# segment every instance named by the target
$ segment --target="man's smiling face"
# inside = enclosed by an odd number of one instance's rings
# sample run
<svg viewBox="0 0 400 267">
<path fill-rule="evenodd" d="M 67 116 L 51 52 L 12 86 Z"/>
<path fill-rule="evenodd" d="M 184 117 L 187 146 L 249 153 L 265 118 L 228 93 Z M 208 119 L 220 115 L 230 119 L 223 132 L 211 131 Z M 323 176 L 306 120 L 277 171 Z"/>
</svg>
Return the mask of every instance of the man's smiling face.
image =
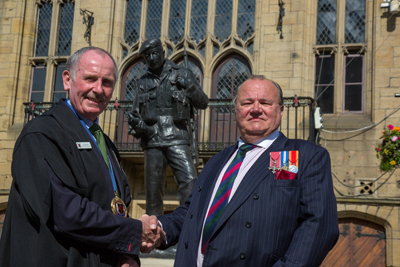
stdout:
<svg viewBox="0 0 400 267">
<path fill-rule="evenodd" d="M 75 77 L 72 77 L 70 71 L 66 70 L 63 74 L 64 89 L 69 91 L 69 97 L 73 106 L 79 114 L 93 121 L 102 113 L 107 106 L 112 95 L 115 83 L 116 70 L 112 59 L 108 55 L 94 51 L 87 51 L 82 56 L 76 68 Z"/>
</svg>

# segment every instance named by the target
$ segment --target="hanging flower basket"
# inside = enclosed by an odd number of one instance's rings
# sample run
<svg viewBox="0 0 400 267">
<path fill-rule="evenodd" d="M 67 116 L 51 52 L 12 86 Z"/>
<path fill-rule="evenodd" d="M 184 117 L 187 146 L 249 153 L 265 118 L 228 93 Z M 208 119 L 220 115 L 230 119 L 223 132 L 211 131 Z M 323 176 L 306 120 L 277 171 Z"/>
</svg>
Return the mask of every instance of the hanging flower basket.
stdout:
<svg viewBox="0 0 400 267">
<path fill-rule="evenodd" d="M 392 125 L 388 125 L 388 129 L 384 131 L 382 137 L 381 135 L 380 142 L 375 149 L 377 153 L 376 154 L 377 158 L 381 160 L 380 167 L 381 171 L 389 171 L 397 167 L 400 163 L 400 127 L 395 127 Z"/>
</svg>

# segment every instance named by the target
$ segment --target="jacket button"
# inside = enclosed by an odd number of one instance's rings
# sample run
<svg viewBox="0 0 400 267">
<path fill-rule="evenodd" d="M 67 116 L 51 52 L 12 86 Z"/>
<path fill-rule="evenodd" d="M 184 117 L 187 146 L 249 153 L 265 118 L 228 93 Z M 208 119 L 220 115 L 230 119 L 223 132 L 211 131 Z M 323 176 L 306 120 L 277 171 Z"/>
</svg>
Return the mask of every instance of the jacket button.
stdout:
<svg viewBox="0 0 400 267">
<path fill-rule="evenodd" d="M 247 221 L 246 223 L 246 227 L 249 228 L 252 226 L 251 222 Z"/>
<path fill-rule="evenodd" d="M 198 189 L 199 193 L 201 191 L 201 187 L 199 185 Z"/>
<path fill-rule="evenodd" d="M 241 252 L 240 255 L 240 259 L 245 259 L 246 255 L 245 253 Z"/>
<path fill-rule="evenodd" d="M 253 196 L 254 201 L 255 200 L 259 199 L 259 194 L 257 193 L 256 192 Z"/>
<path fill-rule="evenodd" d="M 192 220 L 193 216 L 193 213 L 190 213 L 190 217 Z"/>
<path fill-rule="evenodd" d="M 189 248 L 188 247 L 188 243 L 186 242 L 185 242 L 185 249 Z"/>
<path fill-rule="evenodd" d="M 119 244 L 118 243 L 115 247 L 116 250 L 119 250 L 120 248 Z"/>
</svg>

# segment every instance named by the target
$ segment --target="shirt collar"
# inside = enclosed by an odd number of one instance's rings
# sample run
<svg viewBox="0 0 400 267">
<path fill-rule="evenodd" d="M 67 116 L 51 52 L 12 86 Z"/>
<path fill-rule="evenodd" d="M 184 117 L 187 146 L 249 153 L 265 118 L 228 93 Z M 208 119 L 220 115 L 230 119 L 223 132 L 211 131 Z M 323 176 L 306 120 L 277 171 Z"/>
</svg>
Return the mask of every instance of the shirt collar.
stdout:
<svg viewBox="0 0 400 267">
<path fill-rule="evenodd" d="M 93 122 L 85 117 L 79 114 L 73 106 L 69 98 L 68 98 L 64 101 L 67 102 L 68 106 L 75 111 L 75 113 L 78 117 L 78 118 L 84 122 L 88 129 L 89 128 L 94 124 L 92 123 L 97 123 L 98 125 L 98 118 L 96 118 L 95 122 Z"/>
<path fill-rule="evenodd" d="M 261 147 L 265 149 L 268 149 L 270 145 L 274 142 L 279 135 L 279 130 L 277 129 L 271 134 L 265 137 L 254 143 L 253 144 L 259 147 Z M 239 138 L 238 145 L 238 149 L 239 149 L 241 145 L 245 144 L 241 138 Z"/>
</svg>

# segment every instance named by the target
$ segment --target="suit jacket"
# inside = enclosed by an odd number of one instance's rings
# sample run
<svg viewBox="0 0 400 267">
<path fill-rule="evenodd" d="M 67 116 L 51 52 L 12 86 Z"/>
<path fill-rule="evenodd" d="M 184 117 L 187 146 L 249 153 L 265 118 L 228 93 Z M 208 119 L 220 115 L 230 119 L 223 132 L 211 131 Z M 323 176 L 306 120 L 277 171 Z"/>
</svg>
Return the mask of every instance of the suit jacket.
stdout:
<svg viewBox="0 0 400 267">
<path fill-rule="evenodd" d="M 120 253 L 139 255 L 142 226 L 140 221 L 125 218 L 112 214 L 110 202 L 114 196 L 111 178 L 104 160 L 92 139 L 70 108 L 62 100 L 43 115 L 29 122 L 24 128 L 15 145 L 12 166 L 13 181 L 0 243 L 0 266 L 114 266 Z M 118 153 L 109 138 L 105 136 L 111 161 L 121 193 L 121 197 L 128 205 L 131 199 L 128 182 L 118 163 Z M 69 193 L 61 196 L 53 189 L 54 181 L 59 182 L 61 189 Z M 76 142 L 90 142 L 92 149 L 78 149 Z M 63 219 L 58 219 L 59 225 L 54 224 L 59 213 Z"/>
<path fill-rule="evenodd" d="M 330 160 L 328 152 L 323 148 L 303 140 L 289 140 L 281 132 L 279 136 L 272 144 L 259 158 L 245 176 L 221 217 L 207 247 L 204 257 L 203 266 L 266 266 L 307 267 L 318 266 L 336 242 L 339 235 L 336 203 L 332 184 Z M 219 174 L 229 158 L 236 149 L 236 145 L 225 149 L 209 160 L 199 176 L 193 191 L 185 204 L 177 208 L 173 213 L 159 217 L 167 236 L 168 246 L 173 245 L 179 241 L 176 256 L 175 266 L 196 266 L 197 253 L 204 220 L 213 189 Z M 268 169 L 270 161 L 270 152 L 299 150 L 299 170 L 296 180 L 275 180 L 275 175 Z"/>
</svg>

